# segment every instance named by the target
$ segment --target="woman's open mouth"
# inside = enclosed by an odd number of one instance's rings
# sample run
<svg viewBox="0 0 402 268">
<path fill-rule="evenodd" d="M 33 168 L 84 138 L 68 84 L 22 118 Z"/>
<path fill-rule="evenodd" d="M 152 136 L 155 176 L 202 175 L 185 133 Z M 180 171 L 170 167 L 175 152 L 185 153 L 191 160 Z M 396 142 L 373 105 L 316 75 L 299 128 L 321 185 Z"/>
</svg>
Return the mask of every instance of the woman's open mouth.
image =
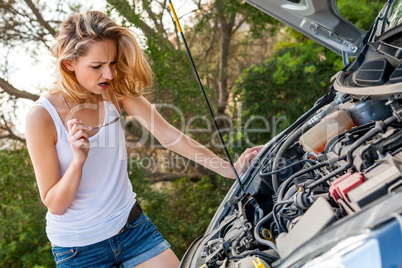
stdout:
<svg viewBox="0 0 402 268">
<path fill-rule="evenodd" d="M 108 82 L 103 82 L 98 84 L 102 89 L 106 89 L 109 85 Z"/>
</svg>

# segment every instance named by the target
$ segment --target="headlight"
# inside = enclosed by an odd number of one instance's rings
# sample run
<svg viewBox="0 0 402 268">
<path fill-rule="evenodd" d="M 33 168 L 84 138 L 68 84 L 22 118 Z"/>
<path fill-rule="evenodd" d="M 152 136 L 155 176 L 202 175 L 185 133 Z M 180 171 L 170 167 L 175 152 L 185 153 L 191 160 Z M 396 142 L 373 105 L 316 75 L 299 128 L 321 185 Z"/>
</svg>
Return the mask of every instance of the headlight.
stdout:
<svg viewBox="0 0 402 268">
<path fill-rule="evenodd" d="M 301 267 L 306 268 L 352 268 L 356 267 L 375 268 L 380 268 L 382 265 L 380 248 L 378 240 L 367 235 L 360 235 L 358 236 L 350 237 L 340 242 L 324 254 L 309 261 Z"/>
</svg>

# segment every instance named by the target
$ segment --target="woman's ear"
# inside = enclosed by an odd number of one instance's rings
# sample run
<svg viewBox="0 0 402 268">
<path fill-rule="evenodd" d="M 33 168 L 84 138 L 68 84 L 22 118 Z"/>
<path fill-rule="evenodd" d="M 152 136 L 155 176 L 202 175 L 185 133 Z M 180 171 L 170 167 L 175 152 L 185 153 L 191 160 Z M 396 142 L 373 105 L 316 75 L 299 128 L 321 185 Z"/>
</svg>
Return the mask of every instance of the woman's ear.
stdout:
<svg viewBox="0 0 402 268">
<path fill-rule="evenodd" d="M 68 69 L 69 71 L 74 72 L 75 68 L 74 67 L 74 61 L 69 59 L 67 59 L 63 61 L 63 63 L 64 67 Z"/>
</svg>

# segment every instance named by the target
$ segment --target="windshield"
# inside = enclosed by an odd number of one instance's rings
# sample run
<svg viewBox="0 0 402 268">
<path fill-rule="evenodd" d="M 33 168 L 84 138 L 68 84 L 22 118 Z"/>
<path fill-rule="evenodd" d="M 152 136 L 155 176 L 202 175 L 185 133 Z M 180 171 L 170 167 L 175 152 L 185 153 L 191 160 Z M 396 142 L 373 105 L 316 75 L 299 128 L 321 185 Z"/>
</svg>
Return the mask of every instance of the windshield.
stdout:
<svg viewBox="0 0 402 268">
<path fill-rule="evenodd" d="M 390 0 L 391 5 L 386 12 L 385 20 L 379 20 L 384 22 L 383 26 L 379 26 L 382 31 L 377 33 L 380 37 L 376 40 L 381 40 L 393 46 L 402 47 L 402 0 L 393 0 L 395 1 Z"/>
<path fill-rule="evenodd" d="M 402 0 L 395 0 L 392 5 L 391 10 L 388 21 L 389 22 L 387 31 L 401 24 L 402 22 Z"/>
</svg>

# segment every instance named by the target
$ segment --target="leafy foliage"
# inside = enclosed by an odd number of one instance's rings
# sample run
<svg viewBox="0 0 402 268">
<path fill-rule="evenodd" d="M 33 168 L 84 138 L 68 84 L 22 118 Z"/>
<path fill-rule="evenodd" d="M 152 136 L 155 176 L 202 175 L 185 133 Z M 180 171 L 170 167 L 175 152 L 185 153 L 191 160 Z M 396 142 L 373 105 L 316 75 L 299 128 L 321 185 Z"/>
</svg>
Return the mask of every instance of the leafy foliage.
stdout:
<svg viewBox="0 0 402 268">
<path fill-rule="evenodd" d="M 193 105 L 199 101 L 201 94 L 193 73 L 186 53 L 181 50 L 175 50 L 166 45 L 162 45 L 153 36 L 148 36 L 146 52 L 150 59 L 152 59 L 152 67 L 155 79 L 155 83 L 151 94 L 154 101 L 159 104 L 172 104 L 179 108 L 187 119 L 188 118 L 203 113 L 206 107 L 202 105 Z M 180 116 L 178 113 L 174 113 L 170 108 L 166 110 L 162 110 L 161 112 L 168 120 L 174 124 L 180 122 Z"/>
<path fill-rule="evenodd" d="M 329 79 L 334 72 L 334 59 L 337 55 L 310 41 L 306 41 L 306 43 L 300 44 L 283 43 L 272 58 L 261 64 L 253 67 L 245 71 L 242 77 L 237 81 L 234 93 L 237 97 L 236 100 L 241 106 L 241 128 L 236 137 L 242 140 L 241 144 L 240 151 L 252 144 L 258 144 L 266 142 L 277 133 L 281 131 L 294 121 L 315 102 L 318 97 L 324 94 L 327 90 Z M 255 129 L 265 129 L 266 131 L 256 135 L 245 136 L 246 132 L 245 127 Z"/>
<path fill-rule="evenodd" d="M 193 49 L 197 53 L 201 67 L 205 72 L 205 80 L 212 90 L 210 95 L 217 100 L 214 105 L 218 115 L 225 115 L 230 99 L 230 93 L 233 83 L 244 69 L 252 63 L 256 63 L 256 59 L 243 52 L 248 51 L 252 48 L 258 47 L 255 42 L 262 39 L 272 27 L 275 22 L 272 18 L 264 14 L 259 10 L 244 2 L 239 0 L 223 0 L 219 1 L 212 1 L 207 4 L 199 2 L 197 14 L 195 18 L 195 25 L 191 30 Z"/>
<path fill-rule="evenodd" d="M 381 0 L 357 0 L 351 1 L 345 0 L 341 0 L 337 2 L 338 8 L 341 14 L 347 19 L 359 28 L 365 31 L 369 30 L 370 27 L 373 22 L 379 11 L 385 3 L 387 1 Z"/>
<path fill-rule="evenodd" d="M 47 239 L 45 231 L 45 216 L 46 210 L 40 200 L 39 194 L 32 166 L 26 149 L 17 149 L 13 150 L 4 150 L 0 151 L 0 189 L 2 194 L 0 196 L 0 267 L 33 267 L 37 266 L 46 267 L 50 267 L 54 266 L 53 256 L 50 250 L 50 244 Z"/>
</svg>

